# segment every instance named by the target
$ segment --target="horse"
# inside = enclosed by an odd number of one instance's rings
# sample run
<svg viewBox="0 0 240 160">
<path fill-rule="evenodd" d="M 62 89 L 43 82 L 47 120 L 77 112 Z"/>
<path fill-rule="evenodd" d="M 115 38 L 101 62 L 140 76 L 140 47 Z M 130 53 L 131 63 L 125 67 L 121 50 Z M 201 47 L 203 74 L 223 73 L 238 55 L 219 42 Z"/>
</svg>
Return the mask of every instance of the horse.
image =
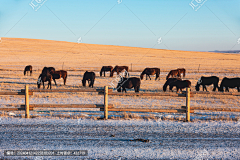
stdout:
<svg viewBox="0 0 240 160">
<path fill-rule="evenodd" d="M 105 72 L 111 71 L 110 72 L 110 74 L 113 69 L 113 67 L 111 66 L 104 66 L 101 68 L 100 75 L 101 76 L 102 76 L 102 72 L 104 72 L 104 78 L 105 76 Z"/>
<path fill-rule="evenodd" d="M 207 77 L 202 76 L 198 81 L 195 87 L 196 91 L 199 91 L 199 88 L 201 84 L 204 92 L 204 89 L 207 91 L 206 85 L 210 85 L 213 84 L 214 86 L 213 90 L 211 91 L 216 91 L 216 87 L 217 89 L 218 87 L 219 78 L 215 76 Z"/>
<path fill-rule="evenodd" d="M 128 70 L 128 66 L 120 66 L 116 65 L 114 68 L 114 70 L 113 68 L 110 74 L 110 77 L 113 77 L 114 72 L 117 72 L 117 75 L 119 75 L 119 73 L 123 71 L 125 68 L 125 74 L 126 72 L 125 77 L 128 76 L 129 76 Z"/>
<path fill-rule="evenodd" d="M 42 71 L 42 74 L 47 74 L 48 73 L 52 74 L 55 70 L 55 68 L 53 67 L 44 67 Z"/>
<path fill-rule="evenodd" d="M 179 70 L 177 69 L 175 70 L 171 70 L 168 75 L 167 74 L 166 81 L 170 76 L 174 77 L 178 77 L 181 78 L 181 75 Z"/>
<path fill-rule="evenodd" d="M 95 73 L 94 72 L 90 72 L 86 71 L 84 74 L 82 81 L 82 84 L 85 88 L 86 84 L 86 81 L 88 81 L 89 87 L 92 87 L 93 88 L 95 77 Z"/>
<path fill-rule="evenodd" d="M 184 78 L 185 77 L 186 69 L 184 68 L 180 68 L 176 69 L 179 70 L 180 76 L 182 73 Z"/>
<path fill-rule="evenodd" d="M 165 83 L 163 86 L 163 91 L 165 92 L 167 88 L 168 85 L 173 82 L 177 80 L 182 80 L 179 78 L 169 78 Z"/>
<path fill-rule="evenodd" d="M 60 71 L 55 71 L 51 72 L 52 78 L 55 83 L 56 87 L 57 85 L 55 79 L 58 79 L 63 78 L 64 82 L 64 85 L 66 85 L 67 73 L 67 71 L 63 70 L 58 70 Z"/>
<path fill-rule="evenodd" d="M 30 73 L 30 77 L 32 74 L 32 67 L 33 66 L 29 65 L 25 67 L 24 72 L 24 76 L 25 76 L 27 72 L 27 76 L 29 71 Z"/>
<path fill-rule="evenodd" d="M 171 87 L 169 87 L 172 92 L 172 89 L 175 85 L 177 89 L 177 94 L 179 90 L 180 89 L 182 93 L 182 89 L 187 88 L 189 88 L 191 86 L 191 82 L 188 80 L 182 80 L 184 81 L 180 80 L 175 80 L 177 81 L 174 81 L 168 85 Z"/>
<path fill-rule="evenodd" d="M 228 92 L 229 92 L 229 88 L 233 88 L 237 87 L 238 92 L 240 92 L 240 78 L 230 78 L 224 77 L 221 83 L 219 88 L 218 89 L 218 90 L 223 92 L 224 90 L 223 88 L 225 87 L 225 91 Z"/>
<path fill-rule="evenodd" d="M 50 90 L 51 88 L 52 75 L 48 73 L 49 74 L 40 74 L 37 82 L 38 89 L 40 89 L 41 83 L 43 83 L 43 90 L 45 88 L 44 83 L 44 82 L 48 81 L 48 85 L 47 89 L 48 89 L 50 85 Z"/>
<path fill-rule="evenodd" d="M 155 80 L 159 79 L 160 81 L 160 68 L 145 68 L 143 72 L 142 72 L 140 76 L 141 80 L 143 79 L 145 73 L 146 75 L 146 81 L 147 79 L 147 75 L 150 79 L 151 81 L 150 75 L 152 75 L 156 74 L 156 76 Z"/>
<path fill-rule="evenodd" d="M 141 83 L 140 78 L 135 77 L 127 78 L 122 77 L 122 79 L 118 82 L 117 89 L 118 92 L 121 92 L 121 87 L 122 89 L 122 93 L 124 90 L 126 94 L 126 88 L 130 89 L 133 88 L 134 88 L 135 92 L 139 92 L 140 86 Z"/>
</svg>

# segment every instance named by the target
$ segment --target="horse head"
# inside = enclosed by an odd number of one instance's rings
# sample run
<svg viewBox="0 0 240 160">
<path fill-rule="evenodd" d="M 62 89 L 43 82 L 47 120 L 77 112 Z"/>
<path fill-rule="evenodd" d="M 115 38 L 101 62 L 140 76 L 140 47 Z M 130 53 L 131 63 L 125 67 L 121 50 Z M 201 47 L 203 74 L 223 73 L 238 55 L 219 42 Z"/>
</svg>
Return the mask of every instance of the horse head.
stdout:
<svg viewBox="0 0 240 160">
<path fill-rule="evenodd" d="M 42 80 L 42 79 L 41 75 L 40 75 L 37 82 L 38 89 L 40 89 L 41 84 Z"/>
<path fill-rule="evenodd" d="M 86 84 L 86 80 L 84 78 L 82 81 L 82 84 L 85 88 Z"/>
</svg>

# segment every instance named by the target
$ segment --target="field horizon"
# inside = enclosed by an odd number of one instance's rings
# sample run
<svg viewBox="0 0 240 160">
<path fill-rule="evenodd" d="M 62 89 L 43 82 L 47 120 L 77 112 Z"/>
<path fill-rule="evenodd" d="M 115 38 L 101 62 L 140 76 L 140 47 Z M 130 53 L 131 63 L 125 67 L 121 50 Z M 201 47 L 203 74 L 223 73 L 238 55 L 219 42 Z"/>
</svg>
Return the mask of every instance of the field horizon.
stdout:
<svg viewBox="0 0 240 160">
<path fill-rule="evenodd" d="M 98 70 L 105 65 L 127 65 L 130 69 L 132 63 L 132 70 L 136 71 L 140 71 L 147 67 L 159 67 L 163 71 L 168 71 L 177 68 L 185 68 L 190 72 L 202 71 L 205 72 L 239 72 L 240 56 L 236 54 L 205 52 L 172 50 L 158 49 L 144 48 L 121 46 L 108 45 L 90 44 L 48 40 L 19 38 L 2 38 L 0 51 L 2 55 L 0 62 L 0 65 L 8 66 L 13 64 L 21 66 L 28 65 L 38 66 L 33 68 L 34 70 L 38 69 L 42 69 L 43 66 L 53 66 L 59 69 L 73 70 L 82 69 Z"/>
</svg>

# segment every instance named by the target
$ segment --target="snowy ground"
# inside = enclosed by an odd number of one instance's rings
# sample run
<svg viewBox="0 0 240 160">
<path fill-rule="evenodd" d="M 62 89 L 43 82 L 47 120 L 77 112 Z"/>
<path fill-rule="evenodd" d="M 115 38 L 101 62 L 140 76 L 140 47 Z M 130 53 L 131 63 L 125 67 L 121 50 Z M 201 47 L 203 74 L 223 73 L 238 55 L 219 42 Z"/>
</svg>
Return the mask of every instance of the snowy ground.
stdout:
<svg viewBox="0 0 240 160">
<path fill-rule="evenodd" d="M 129 97 L 109 96 L 109 103 L 114 105 L 114 107 L 142 108 L 161 109 L 175 108 L 179 109 L 186 104 L 185 98 L 181 97 L 159 96 L 161 97 Z M 103 96 L 97 95 L 97 93 L 34 93 L 34 95 L 30 97 L 30 104 L 103 104 Z M 30 87 L 30 89 L 36 89 L 37 87 L 36 82 L 41 70 L 34 71 L 32 76 L 23 76 L 22 71 L 18 70 L 19 66 L 12 66 L 10 71 L 8 70 L 10 66 L 7 67 L 0 74 L 0 85 L 1 91 L 19 91 L 24 88 L 27 83 Z M 191 98 L 191 106 L 223 107 L 234 108 L 239 108 L 240 104 L 239 96 L 202 95 L 196 95 Z M 45 109 L 37 109 L 30 112 L 31 115 L 36 116 L 57 116 L 68 117 L 75 116 L 73 117 L 99 118 L 103 117 L 103 112 L 100 112 L 99 109 Z M 201 119 L 205 120 L 212 119 L 227 119 L 238 120 L 240 116 L 239 112 L 205 112 L 196 110 L 194 114 L 190 114 L 192 119 Z M 63 79 L 57 80 L 58 87 L 53 84 L 52 88 L 54 89 L 58 88 L 63 89 L 82 88 L 81 80 L 84 72 L 82 71 L 68 71 L 67 85 L 63 86 Z M 162 87 L 166 80 L 165 79 L 167 72 L 161 72 L 161 79 L 156 81 L 154 80 L 155 76 L 152 76 L 152 80 L 142 80 L 141 85 L 140 92 L 163 92 Z M 182 121 L 186 116 L 183 114 L 149 113 L 129 113 L 130 116 L 139 118 L 144 117 L 149 117 L 154 119 L 163 118 L 181 119 Z M 24 104 L 24 96 L 0 96 L 0 107 L 5 108 L 3 107 L 19 106 L 20 104 Z M 95 87 L 103 87 L 106 85 L 113 87 L 109 84 L 115 84 L 115 88 L 117 85 L 116 75 L 112 78 L 109 77 L 109 73 L 107 73 L 107 77 L 99 77 L 99 73 L 95 71 L 97 76 L 95 82 Z M 194 86 L 203 73 L 191 73 L 191 72 L 186 75 L 185 79 L 189 79 L 192 83 L 191 90 L 195 90 Z M 232 77 L 236 77 L 237 73 L 211 73 L 204 73 L 205 76 L 218 75 L 221 79 L 225 76 Z M 122 112 L 109 112 L 110 118 L 119 117 L 117 118 L 126 117 L 126 114 Z M 23 111 L 15 111 L 17 112 L 3 113 L 8 115 L 10 114 L 19 117 L 25 116 Z M 139 77 L 140 72 L 130 72 L 131 76 Z M 231 92 L 237 92 L 237 89 L 230 89 Z M 212 86 L 207 88 L 211 93 Z M 133 90 L 128 90 L 128 92 L 133 92 Z"/>
<path fill-rule="evenodd" d="M 54 119 L 38 118 L 32 119 L 10 118 L 1 118 L 0 131 L 1 136 L 0 141 L 0 156 L 2 159 L 4 150 L 80 150 L 88 150 L 88 156 L 82 157 L 8 157 L 10 158 L 23 159 L 27 158 L 32 159 L 93 159 L 222 159 L 240 159 L 240 122 L 200 122 L 189 123 L 169 121 L 123 120 L 111 120 L 103 121 L 97 120 L 77 119 L 73 120 L 67 119 Z M 142 139 L 149 140 L 149 142 L 131 141 L 135 139 Z"/>
</svg>

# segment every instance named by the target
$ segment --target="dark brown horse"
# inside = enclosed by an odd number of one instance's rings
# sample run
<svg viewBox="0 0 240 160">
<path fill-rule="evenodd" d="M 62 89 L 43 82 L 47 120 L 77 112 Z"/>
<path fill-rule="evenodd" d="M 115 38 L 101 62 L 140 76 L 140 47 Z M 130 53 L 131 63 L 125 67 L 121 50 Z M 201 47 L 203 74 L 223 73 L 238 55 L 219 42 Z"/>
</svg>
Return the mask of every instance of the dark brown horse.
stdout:
<svg viewBox="0 0 240 160">
<path fill-rule="evenodd" d="M 104 72 L 104 78 L 105 76 L 105 72 L 110 72 L 110 74 L 113 69 L 113 67 L 111 66 L 104 66 L 101 68 L 100 75 L 101 76 L 102 76 L 102 72 Z"/>
<path fill-rule="evenodd" d="M 177 69 L 175 70 L 171 70 L 168 75 L 167 74 L 166 80 L 171 76 L 173 77 L 171 78 L 177 77 L 181 78 L 181 75 L 179 70 Z"/>
<path fill-rule="evenodd" d="M 180 76 L 182 73 L 184 78 L 185 77 L 186 69 L 184 68 L 180 68 L 176 69 L 179 70 Z"/>
<path fill-rule="evenodd" d="M 167 86 L 171 84 L 169 83 L 171 83 L 177 80 L 182 80 L 179 78 L 169 78 L 165 83 L 163 86 L 163 91 L 165 92 L 167 90 Z"/>
<path fill-rule="evenodd" d="M 42 71 L 42 74 L 47 74 L 48 73 L 52 74 L 55 70 L 55 68 L 53 67 L 44 67 Z"/>
<path fill-rule="evenodd" d="M 84 74 L 82 81 L 82 85 L 85 86 L 86 86 L 86 81 L 88 81 L 89 87 L 92 87 L 92 89 L 94 84 L 95 78 L 95 73 L 94 72 L 90 72 L 86 71 Z"/>
<path fill-rule="evenodd" d="M 182 80 L 184 81 L 180 80 L 177 80 L 172 82 L 168 85 L 171 86 L 169 88 L 172 92 L 172 89 L 175 85 L 177 89 L 177 94 L 179 90 L 180 89 L 182 93 L 182 89 L 187 88 L 189 88 L 191 86 L 191 82 L 188 80 Z"/>
<path fill-rule="evenodd" d="M 147 79 L 147 75 L 150 79 L 151 81 L 150 75 L 152 75 L 156 74 L 156 76 L 155 80 L 159 79 L 160 81 L 160 68 L 145 68 L 143 72 L 142 72 L 140 76 L 141 80 L 143 79 L 145 73 L 146 75 L 146 81 Z"/>
<path fill-rule="evenodd" d="M 29 65 L 25 67 L 24 72 L 24 76 L 25 76 L 27 72 L 27 76 L 29 71 L 30 73 L 30 77 L 32 74 L 32 67 L 33 66 Z"/>
<path fill-rule="evenodd" d="M 119 75 L 119 73 L 123 71 L 125 68 L 125 77 L 128 76 L 129 76 L 128 70 L 128 66 L 120 66 L 116 65 L 112 71 L 111 70 L 110 77 L 113 77 L 114 72 L 117 72 L 117 75 Z"/>
<path fill-rule="evenodd" d="M 60 71 L 55 71 L 51 72 L 52 78 L 55 83 L 55 85 L 57 85 L 55 79 L 58 79 L 63 78 L 64 81 L 64 85 L 66 85 L 67 73 L 67 71 L 63 70 L 58 70 Z"/>
<path fill-rule="evenodd" d="M 130 89 L 133 88 L 134 88 L 135 92 L 139 92 L 140 86 L 141 83 L 140 78 L 135 77 L 127 78 L 123 78 L 125 77 L 121 78 L 122 79 L 118 82 L 117 89 L 118 92 L 121 92 L 121 88 L 122 88 L 122 92 L 125 91 L 126 93 L 126 88 Z"/>
<path fill-rule="evenodd" d="M 40 89 L 41 83 L 43 83 L 43 90 L 45 88 L 44 83 L 45 82 L 49 81 L 48 82 L 48 86 L 47 89 L 48 89 L 50 85 L 50 90 L 51 88 L 52 75 L 48 73 L 49 74 L 40 74 L 40 75 L 37 82 L 38 89 Z"/>
</svg>

